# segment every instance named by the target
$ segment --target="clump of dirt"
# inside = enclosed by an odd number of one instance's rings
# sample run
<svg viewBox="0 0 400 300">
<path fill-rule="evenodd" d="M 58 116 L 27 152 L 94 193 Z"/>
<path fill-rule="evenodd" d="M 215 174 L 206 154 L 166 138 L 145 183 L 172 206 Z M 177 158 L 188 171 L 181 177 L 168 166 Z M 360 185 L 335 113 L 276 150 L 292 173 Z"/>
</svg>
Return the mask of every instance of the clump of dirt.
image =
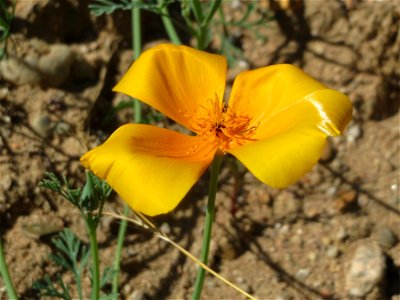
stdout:
<svg viewBox="0 0 400 300">
<path fill-rule="evenodd" d="M 259 1 L 249 16 L 249 21 L 265 18 L 257 30 L 232 25 L 224 29 L 242 54 L 227 75 L 230 83 L 240 71 L 276 63 L 296 64 L 328 86 L 346 93 L 354 105 L 354 119 L 343 136 L 330 140 L 320 163 L 297 183 L 284 190 L 276 190 L 263 185 L 230 157 L 225 159 L 217 199 L 217 209 L 209 265 L 223 276 L 257 298 L 264 299 L 341 299 L 353 297 L 368 299 L 400 299 L 399 281 L 400 277 L 399 112 L 399 13 L 393 1 L 306 1 L 288 5 L 285 1 Z M 99 144 L 118 126 L 131 120 L 132 112 L 128 109 L 109 115 L 111 108 L 125 100 L 110 91 L 132 61 L 129 47 L 128 12 L 118 12 L 117 17 L 95 17 L 90 14 L 85 1 L 70 0 L 44 1 L 17 1 L 15 26 L 12 35 L 15 45 L 8 58 L 0 63 L 0 224 L 6 247 L 6 258 L 18 293 L 24 298 L 37 298 L 31 284 L 46 274 L 61 272 L 48 258 L 53 249 L 49 237 L 32 234 L 31 228 L 51 227 L 51 233 L 69 227 L 86 243 L 86 232 L 78 211 L 56 195 L 37 187 L 46 170 L 64 175 L 81 185 L 85 175 L 78 159 L 87 149 Z M 129 226 L 122 260 L 121 297 L 128 299 L 185 299 L 191 296 L 197 267 L 175 249 L 141 228 Z M 155 222 L 170 234 L 173 240 L 198 257 L 200 250 L 208 179 L 206 174 L 172 214 L 155 218 Z M 98 230 L 102 268 L 111 265 L 116 246 L 118 222 L 104 216 Z M 211 276 L 207 276 L 203 295 L 205 299 L 236 299 L 244 297 Z M 152 44 L 164 38 L 161 22 L 146 22 L 158 18 L 146 13 L 143 29 L 145 40 Z M 223 2 L 225 17 L 231 21 L 240 20 L 249 4 L 244 1 Z M 108 205 L 120 209 L 121 202 L 115 194 Z M 215 35 L 212 46 L 221 46 L 220 37 Z M 83 284 L 89 291 L 90 281 L 87 275 Z M 72 282 L 71 274 L 66 273 L 65 280 Z M 5 298 L 5 291 L 0 287 L 0 298 Z M 220 30 L 220 24 L 216 23 L 213 32 Z"/>
</svg>

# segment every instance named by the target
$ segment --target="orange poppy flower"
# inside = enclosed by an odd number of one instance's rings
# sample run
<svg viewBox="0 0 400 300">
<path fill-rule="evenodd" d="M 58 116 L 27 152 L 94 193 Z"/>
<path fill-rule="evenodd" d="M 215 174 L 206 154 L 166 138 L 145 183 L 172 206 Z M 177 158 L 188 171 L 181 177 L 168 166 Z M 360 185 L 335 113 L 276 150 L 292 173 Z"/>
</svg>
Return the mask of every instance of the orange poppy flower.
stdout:
<svg viewBox="0 0 400 300">
<path fill-rule="evenodd" d="M 327 136 L 339 135 L 351 119 L 352 106 L 346 96 L 321 84 L 294 66 L 285 64 L 270 66 L 240 73 L 234 82 L 228 106 L 224 104 L 223 97 L 226 83 L 227 63 L 223 56 L 211 54 L 184 46 L 162 44 L 144 52 L 133 64 L 113 90 L 136 98 L 153 107 L 194 133 L 188 135 L 149 125 L 137 124 L 123 125 L 114 132 L 105 143 L 87 152 L 81 159 L 82 164 L 108 183 L 134 210 L 151 216 L 172 211 L 208 167 L 217 153 L 230 153 L 242 162 L 259 180 L 273 187 L 281 188 L 290 185 L 310 169 L 318 160 L 325 145 Z"/>
</svg>

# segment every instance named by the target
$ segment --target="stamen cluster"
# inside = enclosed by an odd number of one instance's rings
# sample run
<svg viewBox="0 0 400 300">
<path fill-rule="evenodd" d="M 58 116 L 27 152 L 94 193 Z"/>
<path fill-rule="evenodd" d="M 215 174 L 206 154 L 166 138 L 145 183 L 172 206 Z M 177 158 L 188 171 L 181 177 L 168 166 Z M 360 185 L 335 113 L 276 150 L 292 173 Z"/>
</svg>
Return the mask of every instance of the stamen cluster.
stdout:
<svg viewBox="0 0 400 300">
<path fill-rule="evenodd" d="M 228 106 L 222 103 L 217 98 L 213 100 L 209 99 L 209 104 L 207 107 L 202 105 L 195 110 L 194 115 L 190 120 L 192 120 L 190 126 L 192 130 L 204 139 L 215 145 L 223 152 L 238 146 L 255 140 L 251 138 L 255 132 L 257 126 L 251 126 L 251 117 L 244 115 L 238 115 Z"/>
</svg>

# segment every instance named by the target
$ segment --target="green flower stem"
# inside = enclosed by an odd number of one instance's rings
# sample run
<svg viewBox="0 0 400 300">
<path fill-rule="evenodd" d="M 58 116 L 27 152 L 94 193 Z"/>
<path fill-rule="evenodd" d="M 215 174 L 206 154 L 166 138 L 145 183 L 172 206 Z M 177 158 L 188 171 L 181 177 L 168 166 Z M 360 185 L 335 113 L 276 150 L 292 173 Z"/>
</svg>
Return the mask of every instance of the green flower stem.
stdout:
<svg viewBox="0 0 400 300">
<path fill-rule="evenodd" d="M 200 261 L 207 265 L 208 260 L 209 248 L 211 239 L 212 227 L 215 211 L 215 201 L 217 189 L 218 178 L 222 160 L 224 155 L 216 155 L 212 164 L 211 171 L 211 176 L 209 184 L 209 190 L 207 208 L 204 229 L 202 247 Z M 200 299 L 205 277 L 205 271 L 203 268 L 199 267 L 195 284 L 194 292 L 192 298 L 194 300 Z"/>
<path fill-rule="evenodd" d="M 81 300 L 85 299 L 83 298 L 82 285 L 81 274 L 77 275 L 75 275 L 76 277 L 76 281 L 78 292 L 78 296 L 80 300 Z M 79 267 L 75 264 L 74 266 L 75 270 L 78 270 Z"/>
<path fill-rule="evenodd" d="M 141 36 L 141 23 L 140 8 L 134 4 L 138 4 L 142 1 L 140 0 L 132 0 L 131 22 L 132 26 L 133 42 L 134 58 L 135 60 L 140 56 L 141 52 L 142 43 Z M 134 105 L 134 113 L 135 111 L 134 122 L 136 123 L 140 123 L 142 119 L 142 111 L 141 102 L 136 99 L 135 98 Z"/>
<path fill-rule="evenodd" d="M 201 25 L 202 27 L 206 27 L 207 28 L 210 22 L 216 11 L 217 11 L 221 4 L 222 0 L 215 0 L 211 2 L 212 5 L 207 15 L 204 19 Z"/>
<path fill-rule="evenodd" d="M 90 244 L 90 249 L 92 261 L 92 289 L 91 300 L 98 300 L 100 297 L 100 277 L 99 258 L 98 245 L 96 232 L 97 226 L 95 225 L 95 221 L 92 216 L 89 215 L 85 218 L 88 231 L 89 238 Z"/>
<path fill-rule="evenodd" d="M 113 267 L 114 271 L 114 275 L 112 283 L 112 294 L 118 295 L 119 279 L 120 267 L 121 255 L 124 242 L 127 229 L 127 219 L 122 219 L 122 220 L 120 224 L 118 235 L 117 246 Z M 125 204 L 124 209 L 124 216 L 127 216 L 129 212 L 129 208 L 127 204 Z M 119 299 L 117 295 L 116 297 L 115 299 Z"/>
<path fill-rule="evenodd" d="M 201 24 L 204 18 L 201 4 L 200 0 L 193 0 L 191 1 L 192 7 L 192 9 L 194 13 L 196 19 L 199 24 Z"/>
<path fill-rule="evenodd" d="M 142 46 L 141 31 L 141 21 L 140 8 L 135 5 L 141 2 L 141 0 L 132 0 L 131 20 L 132 30 L 132 45 L 134 53 L 134 57 L 135 61 L 140 55 Z M 126 234 L 127 228 L 127 220 L 123 218 L 120 224 L 118 235 L 117 247 L 113 265 L 114 273 L 112 284 L 112 292 L 115 296 L 119 294 L 119 281 L 120 265 L 122 250 Z M 141 123 L 142 119 L 142 111 L 141 102 L 136 99 L 134 101 L 134 123 Z M 124 216 L 127 216 L 129 212 L 129 208 L 126 203 L 124 206 Z M 115 300 L 120 297 L 116 296 Z"/>
<path fill-rule="evenodd" d="M 185 30 L 188 31 L 191 36 L 196 37 L 197 35 L 197 33 L 195 29 L 193 28 L 191 16 L 191 7 L 192 7 L 190 3 L 186 1 L 181 1 L 181 14 L 185 22 L 186 27 L 181 27 Z"/>
<path fill-rule="evenodd" d="M 4 253 L 2 239 L 0 235 L 0 274 L 2 278 L 6 288 L 7 294 L 9 299 L 18 299 L 18 297 L 12 282 L 6 263 Z"/>
<path fill-rule="evenodd" d="M 164 27 L 169 37 L 169 38 L 172 42 L 173 43 L 177 45 L 181 45 L 182 43 L 179 37 L 171 20 L 171 18 L 169 14 L 168 9 L 166 5 L 162 6 L 163 4 L 164 0 L 158 0 L 158 4 L 163 7 L 161 9 L 161 16 Z"/>
<path fill-rule="evenodd" d="M 211 7 L 207 14 L 205 18 L 202 18 L 199 22 L 200 26 L 199 27 L 199 31 L 197 37 L 197 48 L 201 50 L 204 50 L 207 46 L 207 40 L 208 28 L 209 24 L 218 8 L 219 8 L 222 2 L 222 0 L 213 0 L 211 3 Z"/>
</svg>

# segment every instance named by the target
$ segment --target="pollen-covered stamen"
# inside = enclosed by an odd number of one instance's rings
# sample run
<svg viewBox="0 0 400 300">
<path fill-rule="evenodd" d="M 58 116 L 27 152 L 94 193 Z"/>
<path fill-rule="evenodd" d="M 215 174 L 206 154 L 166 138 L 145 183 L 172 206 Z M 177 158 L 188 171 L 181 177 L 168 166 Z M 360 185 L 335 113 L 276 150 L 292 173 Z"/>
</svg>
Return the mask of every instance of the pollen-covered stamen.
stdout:
<svg viewBox="0 0 400 300">
<path fill-rule="evenodd" d="M 205 140 L 214 145 L 224 152 L 237 146 L 242 145 L 250 141 L 255 141 L 252 137 L 257 127 L 251 124 L 251 117 L 243 115 L 238 115 L 230 108 L 219 101 L 217 97 L 214 99 L 208 99 L 205 105 L 200 106 L 193 112 L 192 116 L 188 116 L 191 129 Z"/>
<path fill-rule="evenodd" d="M 256 141 L 252 137 L 254 134 L 257 126 L 251 126 L 251 118 L 247 116 L 240 115 L 236 115 L 234 111 L 228 107 L 226 107 L 226 111 L 224 114 L 223 122 L 220 126 L 219 143 L 221 150 L 225 151 L 227 150 L 246 143 L 250 141 Z"/>
</svg>

